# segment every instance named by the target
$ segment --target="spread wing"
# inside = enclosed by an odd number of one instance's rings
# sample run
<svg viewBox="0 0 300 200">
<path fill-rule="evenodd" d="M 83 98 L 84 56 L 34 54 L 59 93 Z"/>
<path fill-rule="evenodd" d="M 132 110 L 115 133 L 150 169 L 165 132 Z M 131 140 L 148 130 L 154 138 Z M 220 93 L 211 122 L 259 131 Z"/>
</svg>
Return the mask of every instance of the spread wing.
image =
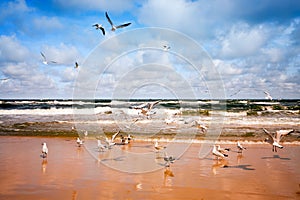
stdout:
<svg viewBox="0 0 300 200">
<path fill-rule="evenodd" d="M 112 143 L 116 137 L 120 132 L 120 130 L 112 136 L 112 141 L 111 139 Z"/>
<path fill-rule="evenodd" d="M 131 23 L 127 23 L 120 25 L 116 26 L 116 28 L 121 28 L 129 26 Z"/>
<path fill-rule="evenodd" d="M 46 61 L 46 59 L 45 55 L 41 52 L 40 53 L 45 61 Z"/>
<path fill-rule="evenodd" d="M 112 27 L 113 25 L 113 24 L 110 18 L 109 17 L 107 12 L 105 12 L 105 15 L 108 21 L 111 25 Z"/>
<path fill-rule="evenodd" d="M 148 109 L 150 110 L 161 101 L 156 101 L 154 102 L 153 103 L 149 105 Z"/>
<path fill-rule="evenodd" d="M 102 27 L 100 27 L 100 31 L 101 30 L 103 35 L 105 35 L 105 29 Z"/>
<path fill-rule="evenodd" d="M 274 137 L 270 132 L 263 128 L 264 132 L 269 135 L 272 140 L 274 141 Z"/>
</svg>

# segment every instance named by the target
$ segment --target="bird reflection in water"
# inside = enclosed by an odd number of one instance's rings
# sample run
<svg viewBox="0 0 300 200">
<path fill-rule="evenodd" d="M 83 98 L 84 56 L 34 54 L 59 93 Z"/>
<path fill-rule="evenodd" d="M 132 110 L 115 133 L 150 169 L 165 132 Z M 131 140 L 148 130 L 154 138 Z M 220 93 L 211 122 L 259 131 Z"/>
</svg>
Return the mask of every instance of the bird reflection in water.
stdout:
<svg viewBox="0 0 300 200">
<path fill-rule="evenodd" d="M 47 163 L 48 163 L 47 159 L 43 159 L 42 162 L 41 166 L 42 164 L 42 171 L 44 175 L 46 173 Z"/>
<path fill-rule="evenodd" d="M 167 186 L 169 187 L 172 186 L 173 182 L 172 184 L 172 177 L 174 177 L 174 174 L 171 170 L 169 166 L 167 167 L 165 167 L 164 174 L 164 184 L 162 185 Z"/>
<path fill-rule="evenodd" d="M 238 153 L 237 156 L 237 164 L 240 164 L 241 161 L 244 156 L 242 155 L 244 154 Z"/>
<path fill-rule="evenodd" d="M 219 159 L 217 160 L 216 160 L 214 164 L 212 166 L 212 171 L 215 176 L 217 173 L 217 169 L 220 168 L 228 167 L 228 161 L 224 159 Z"/>
</svg>

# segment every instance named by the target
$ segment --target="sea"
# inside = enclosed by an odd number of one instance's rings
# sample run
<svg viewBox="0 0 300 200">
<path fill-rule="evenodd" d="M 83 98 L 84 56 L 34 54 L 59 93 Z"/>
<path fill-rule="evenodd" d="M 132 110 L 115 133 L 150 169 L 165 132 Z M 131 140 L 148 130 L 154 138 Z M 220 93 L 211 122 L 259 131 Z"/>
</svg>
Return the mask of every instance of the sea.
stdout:
<svg viewBox="0 0 300 200">
<path fill-rule="evenodd" d="M 212 127 L 226 135 L 251 136 L 263 128 L 278 129 L 287 128 L 300 130 L 300 99 L 285 99 L 277 100 L 255 99 L 231 99 L 223 100 L 215 99 L 211 100 L 203 99 L 192 100 L 188 99 L 184 100 L 172 99 L 83 99 L 2 99 L 0 102 L 0 132 L 2 136 L 11 132 L 15 133 L 25 131 L 20 126 L 28 126 L 28 123 L 39 125 L 32 128 L 45 130 L 58 128 L 63 130 L 76 129 L 82 131 L 92 131 L 113 132 L 120 129 L 126 132 L 130 131 L 136 133 L 150 134 L 157 133 L 166 134 L 184 132 L 194 132 L 197 126 L 196 121 L 208 129 Z M 141 110 L 133 108 L 150 103 L 158 102 L 152 109 L 150 114 L 145 115 L 141 114 Z"/>
</svg>

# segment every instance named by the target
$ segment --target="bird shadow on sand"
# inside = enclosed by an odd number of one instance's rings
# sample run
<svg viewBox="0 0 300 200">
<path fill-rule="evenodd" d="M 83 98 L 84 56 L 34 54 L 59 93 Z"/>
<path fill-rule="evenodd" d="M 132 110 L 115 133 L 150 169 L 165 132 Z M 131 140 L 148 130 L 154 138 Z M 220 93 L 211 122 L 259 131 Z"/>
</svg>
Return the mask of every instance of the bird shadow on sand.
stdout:
<svg viewBox="0 0 300 200">
<path fill-rule="evenodd" d="M 287 160 L 291 160 L 291 158 L 287 158 L 281 157 L 278 155 L 272 155 L 274 156 L 264 157 L 260 158 L 263 159 L 274 159 Z"/>
<path fill-rule="evenodd" d="M 112 158 L 108 158 L 100 160 L 103 162 L 110 161 L 124 161 L 125 156 L 118 156 L 120 157 Z"/>
<path fill-rule="evenodd" d="M 228 165 L 226 165 L 222 168 L 235 168 L 245 170 L 255 170 L 255 168 L 251 168 L 252 165 L 246 164 L 244 165 L 236 165 L 232 166 Z"/>
</svg>

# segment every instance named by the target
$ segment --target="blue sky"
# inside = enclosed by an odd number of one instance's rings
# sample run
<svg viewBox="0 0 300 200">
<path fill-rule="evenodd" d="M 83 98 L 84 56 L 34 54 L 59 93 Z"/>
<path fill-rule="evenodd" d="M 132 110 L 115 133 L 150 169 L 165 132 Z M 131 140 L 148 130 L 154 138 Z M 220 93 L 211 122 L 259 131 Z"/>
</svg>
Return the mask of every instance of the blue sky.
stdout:
<svg viewBox="0 0 300 200">
<path fill-rule="evenodd" d="M 295 99 L 300 97 L 300 2 L 296 0 L 255 0 L 251 1 L 233 0 L 129 0 L 89 0 L 85 1 L 77 0 L 34 0 L 30 1 L 20 0 L 0 2 L 0 78 L 5 80 L 0 80 L 0 98 L 73 98 L 73 88 L 79 85 L 77 77 L 84 73 L 85 64 L 88 60 L 91 53 L 106 41 L 112 42 L 114 37 L 141 28 L 157 27 L 175 31 L 192 39 L 204 49 L 211 59 L 220 76 L 225 98 L 265 98 L 263 91 L 267 91 L 276 99 L 288 98 Z M 157 55 L 159 51 L 152 53 L 141 50 L 135 54 L 130 54 L 114 63 L 119 67 L 112 67 L 105 75 L 95 74 L 100 80 L 96 80 L 100 86 L 94 88 L 94 96 L 98 98 L 110 98 L 125 77 L 128 85 L 134 85 L 133 76 L 126 76 L 133 68 L 126 66 L 146 63 L 145 57 L 152 62 L 157 58 L 156 63 L 172 67 L 177 72 L 167 77 L 166 73 L 172 74 L 168 67 L 146 67 L 144 71 L 138 70 L 140 81 L 145 80 L 151 74 L 157 74 L 157 80 L 163 78 L 169 82 L 175 82 L 169 87 L 159 84 L 149 85 L 136 89 L 132 97 L 167 98 L 174 97 L 172 89 L 184 90 L 178 81 L 182 75 L 186 84 L 191 86 L 196 98 L 210 98 L 212 89 L 206 86 L 211 84 L 212 80 L 193 77 L 191 70 L 183 67 L 184 64 L 171 54 L 167 55 Z M 131 22 L 130 26 L 111 33 L 110 26 L 105 17 L 106 10 L 115 24 Z M 173 37 L 163 41 L 170 46 L 173 53 L 179 53 L 180 49 L 174 49 L 176 41 Z M 103 24 L 106 31 L 105 37 L 91 25 L 97 23 Z M 40 52 L 44 53 L 49 60 L 55 60 L 57 64 L 44 65 Z M 77 69 L 73 68 L 76 60 L 81 66 Z M 122 46 L 130 45 L 123 41 Z M 192 49 L 186 46 L 186 52 Z M 106 87 L 101 88 L 101 84 Z"/>
</svg>

